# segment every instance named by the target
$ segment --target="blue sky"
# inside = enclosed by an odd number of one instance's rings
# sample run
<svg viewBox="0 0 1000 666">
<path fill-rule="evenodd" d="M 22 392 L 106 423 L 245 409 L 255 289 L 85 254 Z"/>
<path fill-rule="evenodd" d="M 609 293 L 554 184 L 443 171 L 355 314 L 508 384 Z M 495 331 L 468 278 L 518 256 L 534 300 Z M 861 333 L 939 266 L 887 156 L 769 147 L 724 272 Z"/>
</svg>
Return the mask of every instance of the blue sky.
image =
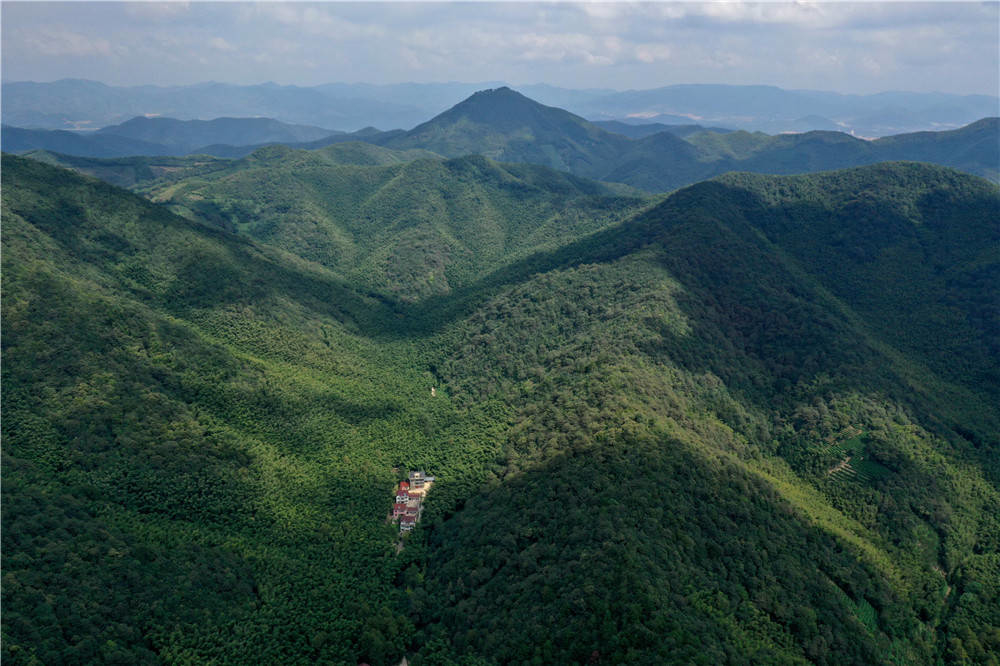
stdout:
<svg viewBox="0 0 1000 666">
<path fill-rule="evenodd" d="M 1000 3 L 867 2 L 863 3 L 531 3 L 527 2 L 411 3 L 200 3 L 2 2 L 2 73 L 4 81 L 86 78 L 119 85 L 154 84 L 167 85 L 214 81 L 311 85 L 332 82 L 506 81 L 512 84 L 547 83 L 564 87 L 649 88 L 679 83 L 762 84 L 861 93 L 895 90 L 998 94 L 1000 86 Z"/>
</svg>

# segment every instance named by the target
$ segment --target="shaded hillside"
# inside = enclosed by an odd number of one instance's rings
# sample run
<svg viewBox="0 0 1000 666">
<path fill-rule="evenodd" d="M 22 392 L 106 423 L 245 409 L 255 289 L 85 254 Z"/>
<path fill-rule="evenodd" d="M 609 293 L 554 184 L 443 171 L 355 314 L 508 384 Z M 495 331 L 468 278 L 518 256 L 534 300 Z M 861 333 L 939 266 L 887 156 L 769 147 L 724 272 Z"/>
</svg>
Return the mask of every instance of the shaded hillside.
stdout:
<svg viewBox="0 0 1000 666">
<path fill-rule="evenodd" d="M 383 523 L 382 495 L 394 486 L 393 466 L 410 459 L 432 464 L 425 423 L 446 423 L 447 399 L 422 406 L 409 398 L 426 390 L 421 372 L 404 362 L 410 348 L 372 348 L 356 332 L 387 327 L 379 301 L 356 294 L 322 269 L 281 252 L 180 217 L 127 192 L 34 161 L 3 157 L 4 340 L 3 361 L 4 663 L 158 663 L 189 660 L 357 663 L 368 623 L 397 623 L 396 649 L 402 651 L 408 621 L 391 607 L 392 534 Z M 462 437 L 462 450 L 479 457 L 483 449 Z"/>
<path fill-rule="evenodd" d="M 39 162 L 6 156 L 3 165 L 4 659 L 10 663 L 127 662 L 397 663 L 406 654 L 412 663 L 991 663 L 1000 652 L 998 420 L 987 291 L 994 277 L 996 186 L 946 169 L 903 163 L 786 179 L 739 174 L 685 188 L 655 205 L 541 167 L 500 165 L 478 158 L 370 167 L 335 165 L 336 154 L 270 148 L 236 164 L 162 186 L 161 197 L 180 196 L 188 219 L 122 190 Z M 362 262 L 345 278 L 338 262 L 307 261 L 277 244 L 323 207 L 357 212 L 336 220 L 360 249 L 420 228 L 430 242 L 396 244 L 430 257 L 445 237 L 476 254 L 449 290 L 403 293 Z M 418 467 L 437 477 L 423 520 L 397 555 L 395 531 L 385 521 L 398 475 Z M 271 217 L 212 217 L 195 210 L 195 192 Z M 982 353 L 987 363 L 976 376 L 953 369 L 960 356 Z M 940 254 L 942 270 L 898 270 Z M 954 344 L 929 345 L 943 327 L 958 327 Z M 219 225 L 258 224 L 235 235 Z"/>
<path fill-rule="evenodd" d="M 448 391 L 471 405 L 490 401 L 511 406 L 504 479 L 425 532 L 429 549 L 423 587 L 410 593 L 422 644 L 414 664 L 473 657 L 491 664 L 530 660 L 565 663 L 629 662 L 908 663 L 996 659 L 1000 645 L 992 631 L 1000 590 L 988 544 L 996 544 L 1000 427 L 990 384 L 925 367 L 957 356 L 947 347 L 909 357 L 902 330 L 930 342 L 938 332 L 920 329 L 924 316 L 906 297 L 882 297 L 880 322 L 857 314 L 850 302 L 823 286 L 830 267 L 795 255 L 794 234 L 770 241 L 761 232 L 776 224 L 801 230 L 871 226 L 836 191 L 868 191 L 889 212 L 879 245 L 907 248 L 915 233 L 943 248 L 965 246 L 972 258 L 996 233 L 987 225 L 999 200 L 996 188 L 951 171 L 896 165 L 810 177 L 703 184 L 685 189 L 622 229 L 628 250 L 616 259 L 601 259 L 596 247 L 583 243 L 577 258 L 501 292 L 459 326 L 460 351 L 438 368 Z M 940 276 L 935 284 L 961 290 L 942 299 L 952 305 L 980 295 L 982 287 Z M 812 189 L 834 192 L 826 214 L 793 218 L 794 211 L 814 200 Z M 954 194 L 970 206 L 958 218 L 932 205 L 934 198 Z M 864 290 L 892 290 L 901 276 L 886 270 Z M 870 258 L 840 256 L 840 273 L 863 271 Z M 845 464 L 842 443 L 858 435 L 860 448 Z M 777 203 L 760 191 L 762 182 L 775 192 L 798 192 Z M 997 379 L 996 356 L 983 371 Z M 840 462 L 849 473 L 830 473 Z"/>
<path fill-rule="evenodd" d="M 824 287 L 848 305 L 884 341 L 933 368 L 936 374 L 981 392 L 992 402 L 1000 402 L 1000 316 L 994 299 L 1000 287 L 1000 204 L 995 186 L 929 165 L 900 166 L 886 163 L 861 170 L 779 180 L 751 174 L 731 174 L 721 178 L 721 182 L 744 189 L 758 198 L 762 206 L 747 213 L 749 221 L 785 252 L 797 259 Z"/>
</svg>

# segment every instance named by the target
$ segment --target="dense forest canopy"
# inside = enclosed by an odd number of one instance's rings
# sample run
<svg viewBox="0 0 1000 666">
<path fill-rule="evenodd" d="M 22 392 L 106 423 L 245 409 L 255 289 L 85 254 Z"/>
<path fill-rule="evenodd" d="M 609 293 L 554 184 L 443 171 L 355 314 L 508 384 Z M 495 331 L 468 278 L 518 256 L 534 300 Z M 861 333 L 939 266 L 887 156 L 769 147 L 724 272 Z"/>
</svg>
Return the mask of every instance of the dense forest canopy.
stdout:
<svg viewBox="0 0 1000 666">
<path fill-rule="evenodd" d="M 213 662 L 423 664 L 566 663 L 1000 663 L 1000 329 L 994 296 L 1000 283 L 1000 189 L 984 179 L 927 164 L 889 163 L 797 177 L 733 173 L 657 197 L 536 166 L 342 144 L 310 152 L 272 146 L 239 160 L 123 161 L 102 166 L 137 193 L 37 160 L 3 156 L 3 654 L 11 664 Z M 387 519 L 395 484 L 411 468 L 437 476 L 419 527 L 403 541 Z M 716 152 L 752 151 L 752 139 L 701 139 Z"/>
</svg>

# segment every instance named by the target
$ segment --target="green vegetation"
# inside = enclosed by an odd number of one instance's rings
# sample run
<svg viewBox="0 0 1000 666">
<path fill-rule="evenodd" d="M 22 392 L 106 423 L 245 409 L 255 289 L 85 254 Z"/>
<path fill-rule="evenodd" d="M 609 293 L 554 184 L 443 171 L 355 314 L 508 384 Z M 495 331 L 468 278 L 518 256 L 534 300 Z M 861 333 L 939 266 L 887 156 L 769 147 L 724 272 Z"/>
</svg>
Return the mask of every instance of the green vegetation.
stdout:
<svg viewBox="0 0 1000 666">
<path fill-rule="evenodd" d="M 5 156 L 3 164 L 3 605 L 3 651 L 9 663 L 397 663 L 405 653 L 413 664 L 574 663 L 997 663 L 1000 658 L 1000 445 L 994 312 L 986 301 L 997 283 L 997 187 L 947 169 L 902 163 L 794 178 L 734 174 L 650 201 L 536 166 L 499 165 L 479 157 L 359 167 L 339 153 L 267 148 L 243 160 L 139 186 L 183 215 L 112 186 L 34 161 Z M 386 516 L 397 471 L 413 467 L 438 477 L 422 520 L 399 555 Z M 864 479 L 843 479 L 828 472 L 850 452 L 864 457 Z"/>
<path fill-rule="evenodd" d="M 361 287 L 407 301 L 444 294 L 473 282 L 486 273 L 541 249 L 560 247 L 568 241 L 619 222 L 648 203 L 625 188 L 607 186 L 531 165 L 502 165 L 480 158 L 404 160 L 425 154 L 420 151 L 399 152 L 362 144 L 340 144 L 313 152 L 276 146 L 262 149 L 228 167 L 181 180 L 169 180 L 147 185 L 141 190 L 187 217 L 205 219 L 321 264 Z"/>
<path fill-rule="evenodd" d="M 304 139 L 326 130 L 284 124 L 261 118 L 226 118 L 208 122 L 138 118 L 84 137 L 77 133 L 4 127 L 4 144 L 12 153 L 42 150 L 100 157 L 123 155 L 169 155 L 199 152 L 227 158 L 243 158 L 257 151 L 328 148 L 312 158 L 337 164 L 390 165 L 422 158 L 458 158 L 477 154 L 496 161 L 542 165 L 582 177 L 662 193 L 732 171 L 778 174 L 805 173 L 899 160 L 922 161 L 956 168 L 1000 182 L 1000 118 L 985 118 L 957 130 L 904 134 L 868 141 L 837 131 L 818 131 L 770 136 L 761 132 L 715 130 L 689 125 L 668 127 L 664 125 L 631 126 L 620 123 L 593 123 L 562 109 L 542 105 L 508 88 L 481 91 L 409 131 L 395 130 L 384 132 L 372 129 L 309 140 Z M 86 163 L 64 159 L 70 167 L 90 172 L 115 184 L 130 187 L 145 175 Z M 280 147 L 263 145 L 265 141 L 286 144 Z"/>
<path fill-rule="evenodd" d="M 450 158 L 477 153 L 498 161 L 540 164 L 588 178 L 625 184 L 652 192 L 664 192 L 731 171 L 747 171 L 772 174 L 795 174 L 871 164 L 889 160 L 925 161 L 957 168 L 995 181 L 1000 180 L 1000 118 L 985 118 L 958 130 L 907 134 L 866 141 L 841 132 L 820 131 L 770 136 L 763 133 L 667 130 L 650 134 L 637 132 L 632 139 L 558 108 L 545 106 L 507 88 L 482 91 L 410 131 L 397 136 L 372 137 L 374 141 L 393 148 L 426 149 Z"/>
</svg>

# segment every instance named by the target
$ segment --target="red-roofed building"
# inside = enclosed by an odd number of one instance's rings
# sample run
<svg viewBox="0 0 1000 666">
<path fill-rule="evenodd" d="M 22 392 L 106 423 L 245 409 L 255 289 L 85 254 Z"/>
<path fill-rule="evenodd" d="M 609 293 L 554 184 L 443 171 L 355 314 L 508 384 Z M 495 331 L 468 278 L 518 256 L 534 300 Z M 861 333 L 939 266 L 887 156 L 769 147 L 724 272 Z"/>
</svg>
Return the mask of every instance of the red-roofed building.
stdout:
<svg viewBox="0 0 1000 666">
<path fill-rule="evenodd" d="M 408 531 L 412 530 L 416 522 L 416 516 L 403 515 L 400 519 L 400 531 Z"/>
<path fill-rule="evenodd" d="M 405 504 L 409 501 L 410 497 L 408 491 L 405 489 L 401 488 L 397 490 L 396 499 L 396 503 L 401 503 Z"/>
<path fill-rule="evenodd" d="M 405 513 L 407 509 L 407 504 L 398 502 L 394 504 L 393 511 L 393 518 L 397 518 Z"/>
</svg>

